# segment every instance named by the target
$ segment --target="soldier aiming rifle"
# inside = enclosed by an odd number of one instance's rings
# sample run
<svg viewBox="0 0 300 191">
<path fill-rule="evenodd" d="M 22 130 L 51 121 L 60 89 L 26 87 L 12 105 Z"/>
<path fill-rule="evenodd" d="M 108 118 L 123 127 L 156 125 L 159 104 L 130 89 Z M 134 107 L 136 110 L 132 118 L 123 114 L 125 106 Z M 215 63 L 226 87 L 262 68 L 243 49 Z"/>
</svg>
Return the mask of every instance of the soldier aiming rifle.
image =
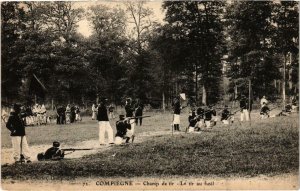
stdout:
<svg viewBox="0 0 300 191">
<path fill-rule="evenodd" d="M 124 115 L 120 115 L 119 117 L 119 121 L 116 122 L 116 126 L 117 132 L 115 138 L 115 144 L 119 145 L 123 143 L 123 140 L 125 140 L 125 143 L 129 143 L 129 142 L 131 138 L 132 144 L 134 140 L 134 136 L 130 135 L 132 134 L 127 134 L 127 132 L 131 130 L 131 126 L 132 124 L 130 122 L 131 119 L 137 119 L 149 117 L 151 116 L 145 116 L 129 117 L 125 118 Z"/>
<path fill-rule="evenodd" d="M 39 153 L 37 156 L 38 161 L 49 160 L 59 160 L 64 159 L 64 156 L 68 154 L 72 153 L 79 150 L 93 150 L 89 148 L 81 149 L 70 148 L 64 149 L 60 149 L 60 143 L 54 140 L 53 145 L 51 148 L 47 149 L 45 153 Z M 68 153 L 66 153 L 64 152 L 67 151 L 72 151 Z"/>
</svg>

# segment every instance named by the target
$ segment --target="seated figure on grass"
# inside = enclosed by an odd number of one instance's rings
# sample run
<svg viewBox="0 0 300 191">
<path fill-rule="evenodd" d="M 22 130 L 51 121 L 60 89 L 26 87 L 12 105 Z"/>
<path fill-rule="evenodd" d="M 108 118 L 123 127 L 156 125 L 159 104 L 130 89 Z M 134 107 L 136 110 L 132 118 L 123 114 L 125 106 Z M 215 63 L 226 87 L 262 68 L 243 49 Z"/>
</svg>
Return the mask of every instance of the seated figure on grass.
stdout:
<svg viewBox="0 0 300 191">
<path fill-rule="evenodd" d="M 216 111 L 211 107 L 213 106 L 209 106 L 205 111 L 205 118 L 204 120 L 206 128 L 211 128 L 211 127 L 216 125 L 217 118 L 216 117 Z"/>
<path fill-rule="evenodd" d="M 261 106 L 260 117 L 261 119 L 265 119 L 270 117 L 269 114 L 270 110 L 266 103 L 263 103 L 262 108 Z"/>
<path fill-rule="evenodd" d="M 198 116 L 196 116 L 195 112 L 193 109 L 190 113 L 188 118 L 189 124 L 187 131 L 190 132 L 194 132 L 195 130 L 195 128 L 198 122 L 197 120 Z"/>
<path fill-rule="evenodd" d="M 116 123 L 116 128 L 117 132 L 115 138 L 115 144 L 118 145 L 125 143 L 129 143 L 130 138 L 131 137 L 127 135 L 127 130 L 130 130 L 131 128 L 130 120 L 129 119 L 125 119 L 124 115 L 119 115 L 119 119 Z"/>
<path fill-rule="evenodd" d="M 232 115 L 231 113 L 228 109 L 228 107 L 229 106 L 225 105 L 224 109 L 221 114 L 221 121 L 222 121 L 224 125 L 230 125 L 228 124 L 233 123 L 234 119 L 233 113 Z"/>
</svg>

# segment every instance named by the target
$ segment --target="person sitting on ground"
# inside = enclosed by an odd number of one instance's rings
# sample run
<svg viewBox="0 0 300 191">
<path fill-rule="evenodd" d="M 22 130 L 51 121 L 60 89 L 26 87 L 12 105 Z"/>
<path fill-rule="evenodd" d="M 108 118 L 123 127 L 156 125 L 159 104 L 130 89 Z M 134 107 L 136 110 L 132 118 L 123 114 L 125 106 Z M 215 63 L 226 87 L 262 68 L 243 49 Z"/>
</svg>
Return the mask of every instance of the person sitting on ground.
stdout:
<svg viewBox="0 0 300 191">
<path fill-rule="evenodd" d="M 59 148 L 60 147 L 60 143 L 56 141 L 53 142 L 53 147 L 52 147 L 48 149 L 47 149 L 45 153 L 39 153 L 37 157 L 39 161 L 44 160 L 59 160 L 63 159 L 65 154 L 64 155 L 64 151 Z"/>
<path fill-rule="evenodd" d="M 230 121 L 233 122 L 233 117 L 230 116 L 232 116 L 230 110 L 229 112 L 228 107 L 229 106 L 225 105 L 224 110 L 222 111 L 221 118 L 221 122 L 222 120 L 223 124 L 228 125 Z"/>
<path fill-rule="evenodd" d="M 194 110 L 193 109 L 190 113 L 189 117 L 188 118 L 189 124 L 188 128 L 188 132 L 192 132 L 195 131 L 195 127 L 198 121 L 197 122 L 197 117 Z"/>
<path fill-rule="evenodd" d="M 260 113 L 260 115 L 261 119 L 265 119 L 270 117 L 269 114 L 270 110 L 266 103 L 263 103 Z"/>
<path fill-rule="evenodd" d="M 199 108 L 197 109 L 196 113 L 198 117 L 197 118 L 197 123 L 195 129 L 196 130 L 200 130 L 200 129 L 204 124 L 204 114 L 205 112 L 203 107 L 205 107 L 201 104 Z"/>
<path fill-rule="evenodd" d="M 131 137 L 127 136 L 127 130 L 130 130 L 131 128 L 131 126 L 128 119 L 125 119 L 124 115 L 119 115 L 119 119 L 116 123 L 116 128 L 117 132 L 115 136 L 115 144 L 119 145 L 123 143 L 123 140 L 126 140 L 125 143 L 129 143 L 130 138 Z"/>
<path fill-rule="evenodd" d="M 204 117 L 205 115 L 204 123 L 205 121 L 206 128 L 210 128 L 215 125 L 215 121 L 211 121 L 213 120 L 213 116 L 216 116 L 216 111 L 210 106 L 205 110 L 204 110 L 205 112 Z"/>
</svg>

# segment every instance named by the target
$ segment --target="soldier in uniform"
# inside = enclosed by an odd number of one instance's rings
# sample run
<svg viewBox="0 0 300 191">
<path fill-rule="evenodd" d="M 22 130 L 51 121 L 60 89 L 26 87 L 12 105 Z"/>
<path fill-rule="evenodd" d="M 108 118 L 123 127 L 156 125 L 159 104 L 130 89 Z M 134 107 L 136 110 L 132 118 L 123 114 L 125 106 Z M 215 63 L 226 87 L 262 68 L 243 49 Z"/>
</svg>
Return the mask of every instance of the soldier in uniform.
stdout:
<svg viewBox="0 0 300 191">
<path fill-rule="evenodd" d="M 96 118 L 97 111 L 98 109 L 94 103 L 92 106 L 92 120 L 95 120 Z"/>
<path fill-rule="evenodd" d="M 216 112 L 210 105 L 205 111 L 205 116 L 204 114 L 205 118 L 204 120 L 206 127 L 207 128 L 211 128 L 214 124 L 215 126 L 215 120 L 213 120 L 213 116 L 216 116 Z"/>
<path fill-rule="evenodd" d="M 143 114 L 143 109 L 144 107 L 142 103 L 140 102 L 142 101 L 138 101 L 135 112 L 135 116 L 142 116 Z M 140 123 L 140 127 L 142 124 L 142 118 L 136 118 L 135 121 L 136 125 L 138 125 L 138 120 Z"/>
<path fill-rule="evenodd" d="M 231 113 L 228 109 L 228 107 L 226 104 L 225 107 L 221 114 L 221 122 L 222 120 L 223 124 L 228 125 L 230 121 L 233 122 L 233 119 Z"/>
<path fill-rule="evenodd" d="M 132 103 L 132 102 L 131 98 L 127 98 L 125 106 L 126 116 L 127 117 L 134 117 L 134 113 L 135 109 Z M 134 136 L 135 123 L 135 119 L 130 119 L 129 122 L 131 126 L 131 128 L 128 132 L 128 136 L 132 138 L 133 140 L 134 138 L 135 134 Z"/>
<path fill-rule="evenodd" d="M 45 153 L 39 153 L 37 157 L 39 161 L 44 160 L 59 160 L 63 159 L 65 154 L 64 155 L 64 151 L 59 148 L 60 144 L 59 142 L 55 141 L 53 143 L 53 147 L 52 147 L 48 149 L 47 149 Z"/>
<path fill-rule="evenodd" d="M 241 121 L 244 121 L 244 118 L 245 116 L 245 120 L 248 121 L 249 121 L 249 117 L 248 104 L 249 104 L 247 99 L 243 94 L 240 101 L 241 117 Z"/>
<path fill-rule="evenodd" d="M 261 119 L 269 118 L 269 114 L 270 110 L 266 103 L 264 102 L 261 109 L 260 114 Z"/>
<path fill-rule="evenodd" d="M 192 132 L 196 130 L 195 129 L 197 122 L 197 117 L 194 110 L 192 110 L 188 118 L 189 123 L 188 132 Z"/>
<path fill-rule="evenodd" d="M 180 131 L 180 115 L 181 109 L 180 98 L 181 97 L 177 96 L 174 101 L 174 113 L 173 120 L 174 130 L 176 131 Z"/>
<path fill-rule="evenodd" d="M 204 112 L 203 104 L 201 104 L 199 108 L 198 108 L 196 113 L 197 113 L 198 116 L 197 121 L 198 121 L 196 127 L 196 128 L 200 129 L 204 124 L 204 116 L 205 110 Z"/>
<path fill-rule="evenodd" d="M 113 137 L 113 130 L 109 122 L 108 114 L 106 106 L 107 100 L 106 98 L 102 98 L 99 105 L 98 110 L 97 118 L 99 125 L 99 139 L 100 145 L 104 145 L 105 143 L 105 135 L 106 131 L 108 135 L 108 143 L 110 144 L 114 144 Z"/>
<path fill-rule="evenodd" d="M 116 128 L 117 132 L 115 138 L 115 144 L 119 145 L 122 144 L 122 143 L 125 138 L 127 144 L 128 142 L 129 144 L 130 137 L 127 136 L 127 131 L 131 129 L 131 126 L 128 119 L 127 121 L 124 116 L 125 115 L 121 115 L 120 114 L 119 119 L 116 123 Z"/>
<path fill-rule="evenodd" d="M 30 157 L 29 154 L 29 149 L 26 137 L 24 124 L 21 118 L 20 112 L 21 110 L 19 105 L 14 103 L 11 114 L 6 124 L 7 129 L 11 132 L 10 136 L 11 136 L 13 151 L 13 157 L 16 163 L 23 162 L 27 161 L 27 163 L 31 163 Z M 24 161 L 20 161 L 22 155 L 24 157 Z"/>
</svg>

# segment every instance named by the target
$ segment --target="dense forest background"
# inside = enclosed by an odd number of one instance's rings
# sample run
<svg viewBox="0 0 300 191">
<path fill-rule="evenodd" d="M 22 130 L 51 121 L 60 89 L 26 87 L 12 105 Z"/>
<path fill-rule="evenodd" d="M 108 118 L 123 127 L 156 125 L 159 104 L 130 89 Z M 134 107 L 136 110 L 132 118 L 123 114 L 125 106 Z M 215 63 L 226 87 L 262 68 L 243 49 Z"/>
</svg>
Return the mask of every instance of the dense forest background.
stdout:
<svg viewBox="0 0 300 191">
<path fill-rule="evenodd" d="M 149 103 L 155 108 L 164 108 L 170 106 L 173 98 L 180 93 L 186 93 L 190 102 L 212 104 L 219 102 L 226 103 L 237 98 L 242 94 L 248 95 L 250 88 L 252 100 L 258 99 L 265 95 L 271 100 L 281 100 L 284 105 L 290 97 L 298 95 L 299 19 L 298 2 L 294 1 L 273 2 L 269 1 L 232 1 L 231 3 L 219 1 L 166 1 L 161 4 L 165 14 L 164 23 L 153 20 L 153 11 L 147 7 L 145 2 L 127 2 L 118 7 L 111 8 L 104 5 L 95 5 L 85 9 L 76 7 L 74 2 L 1 2 L 1 96 L 3 105 L 15 102 L 29 103 L 40 102 L 51 104 L 60 104 L 75 103 L 81 105 L 90 105 L 104 96 L 117 105 L 123 104 L 125 97 L 139 98 L 145 103 Z M 85 37 L 77 32 L 78 24 L 83 19 L 89 19 L 94 33 L 89 37 Z"/>
</svg>

